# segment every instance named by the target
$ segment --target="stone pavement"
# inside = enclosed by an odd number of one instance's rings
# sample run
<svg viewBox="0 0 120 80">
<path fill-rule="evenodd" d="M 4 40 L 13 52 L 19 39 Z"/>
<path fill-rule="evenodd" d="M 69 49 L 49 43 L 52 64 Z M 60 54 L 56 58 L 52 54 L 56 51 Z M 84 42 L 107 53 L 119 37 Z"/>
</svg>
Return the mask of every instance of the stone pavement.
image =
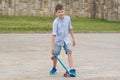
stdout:
<svg viewBox="0 0 120 80">
<path fill-rule="evenodd" d="M 72 47 L 73 51 L 74 63 L 74 65 L 77 71 L 77 75 L 74 79 L 69 77 L 65 78 L 63 76 L 64 70 L 59 63 L 57 67 L 59 69 L 58 70 L 56 74 L 52 76 L 50 74 L 49 76 L 49 71 L 52 66 L 52 61 L 50 60 L 51 54 L 50 55 L 51 43 L 51 34 L 40 34 L 36 33 L 30 34 L 6 34 L 2 33 L 1 35 L 0 33 L 0 80 L 120 80 L 120 33 L 77 33 L 75 34 L 76 42 L 77 43 L 75 47 Z M 64 53 L 63 49 L 59 57 L 60 57 L 67 67 L 68 67 L 67 57 Z"/>
</svg>

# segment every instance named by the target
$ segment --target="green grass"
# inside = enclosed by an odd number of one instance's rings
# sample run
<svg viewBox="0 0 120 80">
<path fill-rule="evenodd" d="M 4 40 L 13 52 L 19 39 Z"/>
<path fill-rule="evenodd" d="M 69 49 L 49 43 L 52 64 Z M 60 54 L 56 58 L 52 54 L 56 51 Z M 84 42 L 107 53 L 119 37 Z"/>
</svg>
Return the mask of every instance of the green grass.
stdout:
<svg viewBox="0 0 120 80">
<path fill-rule="evenodd" d="M 51 31 L 52 27 L 51 28 L 52 25 L 53 17 L 45 17 L 33 16 L 35 17 L 31 16 L 0 16 L 0 32 L 42 32 Z"/>
<path fill-rule="evenodd" d="M 52 28 L 52 23 L 55 18 L 55 17 L 35 16 L 0 16 L 0 32 L 51 32 Z M 100 19 L 83 18 L 82 18 L 72 18 L 72 24 L 75 32 L 120 32 L 120 22 L 116 22 L 108 21 Z"/>
<path fill-rule="evenodd" d="M 75 28 L 75 32 L 120 32 L 120 22 L 107 21 L 102 19 L 98 19 L 86 18 L 73 18 L 72 21 L 73 21 L 73 25 Z"/>
</svg>

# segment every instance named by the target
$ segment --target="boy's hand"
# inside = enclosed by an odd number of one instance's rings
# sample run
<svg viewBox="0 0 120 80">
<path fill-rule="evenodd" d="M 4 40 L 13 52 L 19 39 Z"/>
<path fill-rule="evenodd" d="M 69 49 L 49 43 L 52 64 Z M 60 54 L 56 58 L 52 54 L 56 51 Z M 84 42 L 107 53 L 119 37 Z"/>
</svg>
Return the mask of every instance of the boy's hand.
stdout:
<svg viewBox="0 0 120 80">
<path fill-rule="evenodd" d="M 73 45 L 74 47 L 76 43 L 74 39 L 72 41 Z"/>
<path fill-rule="evenodd" d="M 54 48 L 52 48 L 51 51 L 52 54 L 54 52 Z"/>
</svg>

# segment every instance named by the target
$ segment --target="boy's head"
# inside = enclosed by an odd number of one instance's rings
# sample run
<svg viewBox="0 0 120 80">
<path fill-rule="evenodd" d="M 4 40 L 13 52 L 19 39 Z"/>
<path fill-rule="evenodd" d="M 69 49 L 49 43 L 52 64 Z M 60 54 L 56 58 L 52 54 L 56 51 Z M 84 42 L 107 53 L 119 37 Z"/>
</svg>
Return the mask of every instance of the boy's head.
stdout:
<svg viewBox="0 0 120 80">
<path fill-rule="evenodd" d="M 59 4 L 57 4 L 55 8 L 55 12 L 57 17 L 62 18 L 60 19 L 64 18 L 64 12 L 63 5 Z"/>
</svg>

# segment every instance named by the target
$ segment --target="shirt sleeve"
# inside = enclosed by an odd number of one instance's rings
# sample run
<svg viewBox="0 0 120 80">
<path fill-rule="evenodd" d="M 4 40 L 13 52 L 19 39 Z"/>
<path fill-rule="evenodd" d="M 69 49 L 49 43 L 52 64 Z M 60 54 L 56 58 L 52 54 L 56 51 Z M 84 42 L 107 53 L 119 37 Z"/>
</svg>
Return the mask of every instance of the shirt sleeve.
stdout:
<svg viewBox="0 0 120 80">
<path fill-rule="evenodd" d="M 57 22 L 55 20 L 53 23 L 52 31 L 52 35 L 56 35 L 57 33 Z"/>
<path fill-rule="evenodd" d="M 69 30 L 72 29 L 73 29 L 71 22 L 71 18 L 69 16 Z"/>
</svg>

